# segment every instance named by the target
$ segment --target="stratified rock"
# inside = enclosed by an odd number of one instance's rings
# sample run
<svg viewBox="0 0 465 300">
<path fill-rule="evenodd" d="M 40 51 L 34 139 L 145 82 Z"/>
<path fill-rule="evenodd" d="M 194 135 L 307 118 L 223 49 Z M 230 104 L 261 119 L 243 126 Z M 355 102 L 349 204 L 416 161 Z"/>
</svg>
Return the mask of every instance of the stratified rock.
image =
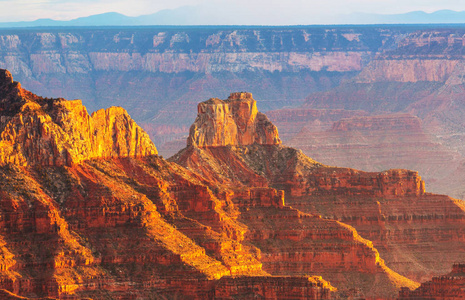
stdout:
<svg viewBox="0 0 465 300">
<path fill-rule="evenodd" d="M 422 283 L 421 286 L 413 291 L 407 288 L 403 288 L 399 294 L 398 300 L 418 299 L 441 300 L 459 300 L 465 298 L 465 264 L 461 263 L 457 263 L 453 265 L 452 271 L 449 274 L 440 276 L 434 277 L 429 281 Z"/>
<path fill-rule="evenodd" d="M 171 159 L 192 169 L 198 162 L 203 166 L 197 171 L 209 180 L 215 180 L 218 184 L 240 187 L 252 185 L 263 188 L 270 187 L 283 190 L 285 195 L 284 204 L 311 214 L 316 214 L 328 219 L 336 219 L 354 227 L 361 236 L 371 241 L 387 264 L 397 272 L 414 280 L 425 280 L 447 269 L 452 262 L 463 260 L 465 210 L 461 201 L 442 195 L 425 193 L 425 185 L 418 172 L 400 169 L 393 169 L 381 172 L 365 172 L 352 169 L 325 166 L 305 156 L 301 151 L 279 145 L 263 145 L 257 144 L 243 146 L 238 144 L 225 147 L 200 147 L 188 146 Z M 358 123 L 341 121 L 337 125 L 337 130 L 344 131 L 371 125 L 375 122 L 362 117 Z M 397 122 L 395 118 L 378 120 L 374 124 L 380 127 L 382 122 L 392 122 L 401 129 L 418 125 L 417 122 Z M 272 234 L 264 236 L 279 236 L 279 228 L 285 228 L 278 217 L 273 216 L 274 224 L 279 224 Z M 256 242 L 262 253 L 280 253 L 277 249 L 270 250 Z M 244 213 L 241 218 L 251 228 L 259 228 L 256 223 L 251 223 Z M 273 274 L 274 270 L 264 263 L 265 270 Z M 322 275 L 340 288 L 329 275 Z"/>
<path fill-rule="evenodd" d="M 157 156 L 155 147 L 143 132 L 120 107 L 99 111 L 90 116 L 80 102 L 61 99 L 43 99 L 22 89 L 5 70 L 0 76 L 0 108 L 2 155 L 0 169 L 0 299 L 19 299 L 49 297 L 64 299 L 135 299 L 166 298 L 214 299 L 217 288 L 222 297 L 237 296 L 236 291 L 228 287 L 238 285 L 248 292 L 246 281 L 262 290 L 256 295 L 273 296 L 280 280 L 262 269 L 260 249 L 244 241 L 249 228 L 238 220 L 240 211 L 231 198 L 234 192 L 224 189 L 192 172 Z M 312 299 L 331 299 L 334 289 L 324 281 L 291 276 L 283 280 L 286 286 L 281 295 L 285 297 L 306 296 Z M 251 205 L 264 207 L 282 204 L 283 195 L 272 188 L 251 188 L 250 194 Z M 221 287 L 218 280 L 225 276 L 233 276 L 226 280 L 226 286 Z"/>
<path fill-rule="evenodd" d="M 322 219 L 317 215 L 307 215 L 286 205 L 285 194 L 290 196 L 311 192 L 316 194 L 347 195 L 368 194 L 374 197 L 394 193 L 415 195 L 424 193 L 424 188 L 420 178 L 415 172 L 403 171 L 391 171 L 385 174 L 364 174 L 366 184 L 360 184 L 360 178 L 352 175 L 354 170 L 344 169 L 334 175 L 337 168 L 329 168 L 307 157 L 300 151 L 277 144 L 269 144 L 265 142 L 243 143 L 236 139 L 232 139 L 223 145 L 214 142 L 206 143 L 192 143 L 169 159 L 197 172 L 205 178 L 232 191 L 229 197 L 241 211 L 238 220 L 250 229 L 245 234 L 245 239 L 260 249 L 264 270 L 273 275 L 299 275 L 310 274 L 321 275 L 331 282 L 335 282 L 340 297 L 353 296 L 360 292 L 368 297 L 390 298 L 396 295 L 398 288 L 404 284 L 415 287 L 416 283 L 394 272 L 388 268 L 371 242 L 360 237 L 353 227 L 334 221 Z M 223 118 L 212 118 L 208 109 L 217 104 L 210 100 L 199 104 L 209 108 L 200 110 L 193 128 L 209 128 L 208 134 L 222 138 L 221 133 L 236 129 L 236 122 L 225 122 Z M 256 124 L 249 122 L 242 132 L 257 130 Z M 199 132 L 193 129 L 188 141 L 196 140 Z M 367 271 L 374 281 L 365 281 Z M 351 292 L 351 286 L 355 283 L 359 290 Z M 327 180 L 323 174 L 334 176 L 334 180 Z M 340 184 L 337 184 L 337 177 L 342 174 Z"/>
<path fill-rule="evenodd" d="M 406 168 L 419 171 L 431 189 L 429 184 L 447 176 L 457 167 L 454 161 L 459 160 L 460 156 L 457 152 L 446 148 L 430 135 L 422 128 L 420 119 L 408 114 L 389 114 L 384 115 L 344 118 L 331 122 L 326 123 L 326 128 L 315 128 L 312 124 L 304 125 L 303 130 L 298 124 L 291 121 L 287 126 L 297 125 L 296 130 L 301 130 L 285 144 L 300 149 L 306 154 L 325 164 L 349 167 L 367 171 L 378 171 L 393 168 Z"/>
<path fill-rule="evenodd" d="M 315 276 L 311 277 L 289 277 L 285 276 L 267 277 L 244 277 L 239 278 L 223 277 L 219 282 L 215 290 L 215 299 L 228 299 L 235 298 L 240 299 L 244 298 L 251 299 L 255 298 L 268 299 L 331 299 L 336 290 L 331 284 L 320 277 Z"/>
<path fill-rule="evenodd" d="M 150 140 L 147 134 L 132 120 L 124 109 L 117 107 L 112 107 L 105 110 L 100 110 L 89 116 L 86 109 L 79 100 L 69 101 L 62 99 L 44 99 L 22 89 L 19 83 L 13 81 L 11 74 L 5 70 L 0 70 L 0 91 L 2 92 L 0 102 L 0 164 L 33 165 L 37 164 L 54 166 L 69 165 L 93 158 L 134 157 L 157 154 L 156 148 Z"/>
<path fill-rule="evenodd" d="M 232 145 L 248 145 L 256 143 L 267 145 L 274 145 L 282 143 L 278 136 L 277 128 L 270 122 L 266 116 L 258 111 L 256 106 L 256 102 L 252 97 L 252 93 L 232 93 L 227 100 L 222 100 L 213 98 L 199 104 L 197 118 L 191 127 L 188 141 L 188 145 L 194 145 L 200 147 L 212 147 Z"/>
</svg>

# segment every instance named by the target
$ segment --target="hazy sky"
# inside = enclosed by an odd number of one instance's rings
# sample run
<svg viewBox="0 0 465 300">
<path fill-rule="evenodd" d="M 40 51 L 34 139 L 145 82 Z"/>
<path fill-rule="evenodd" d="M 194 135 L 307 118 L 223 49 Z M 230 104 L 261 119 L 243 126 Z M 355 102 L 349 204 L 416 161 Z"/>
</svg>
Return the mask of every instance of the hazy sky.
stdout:
<svg viewBox="0 0 465 300">
<path fill-rule="evenodd" d="M 259 23 L 293 24 L 297 20 L 312 19 L 314 23 L 322 22 L 329 17 L 354 12 L 380 13 L 384 14 L 401 13 L 418 10 L 429 12 L 444 9 L 449 9 L 459 11 L 465 10 L 465 0 L 459 0 L 278 0 L 163 0 L 24 0 L 0 0 L 0 22 L 15 21 L 29 21 L 41 18 L 50 18 L 58 20 L 67 20 L 79 17 L 108 12 L 117 12 L 131 16 L 135 16 L 154 13 L 160 10 L 175 8 L 188 5 L 200 6 L 211 11 L 229 11 L 244 14 L 251 18 L 256 18 Z"/>
</svg>

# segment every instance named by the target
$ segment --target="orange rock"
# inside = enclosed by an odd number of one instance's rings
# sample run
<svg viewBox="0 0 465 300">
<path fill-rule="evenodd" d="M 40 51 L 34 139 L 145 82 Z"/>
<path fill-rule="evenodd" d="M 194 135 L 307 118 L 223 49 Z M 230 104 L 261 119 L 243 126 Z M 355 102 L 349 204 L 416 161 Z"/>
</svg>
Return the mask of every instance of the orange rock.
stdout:
<svg viewBox="0 0 465 300">
<path fill-rule="evenodd" d="M 80 101 L 53 100 L 40 98 L 20 88 L 6 70 L 0 85 L 1 144 L 0 184 L 0 278 L 0 296 L 6 299 L 20 299 L 44 297 L 66 298 L 123 299 L 158 297 L 162 298 L 185 297 L 195 299 L 213 299 L 217 291 L 224 297 L 237 294 L 230 286 L 238 285 L 248 292 L 248 286 L 256 285 L 264 296 L 276 295 L 282 281 L 287 285 L 283 295 L 320 299 L 330 297 L 333 288 L 322 280 L 293 277 L 278 280 L 262 269 L 260 250 L 244 241 L 248 228 L 238 220 L 240 207 L 233 203 L 234 191 L 216 187 L 216 182 L 206 180 L 199 175 L 152 154 L 156 153 L 155 147 L 141 130 L 120 107 L 99 111 L 89 116 Z M 271 188 L 253 188 L 242 196 L 258 206 L 283 205 L 283 194 Z M 236 276 L 226 280 L 226 287 L 217 281 L 224 276 Z"/>
<path fill-rule="evenodd" d="M 274 275 L 301 275 L 310 273 L 320 275 L 335 283 L 341 297 L 356 296 L 350 289 L 350 282 L 358 282 L 359 291 L 368 297 L 390 298 L 395 296 L 401 284 L 408 284 L 411 288 L 416 287 L 416 283 L 394 272 L 388 268 L 371 242 L 361 238 L 353 228 L 341 223 L 322 219 L 317 216 L 304 214 L 286 205 L 287 201 L 283 196 L 310 195 L 370 195 L 374 197 L 385 194 L 396 196 L 396 194 L 424 194 L 422 182 L 417 173 L 403 170 L 394 170 L 384 173 L 368 173 L 347 169 L 326 167 L 305 156 L 300 151 L 277 144 L 258 143 L 244 144 L 234 142 L 228 145 L 191 144 L 169 159 L 196 171 L 206 179 L 216 182 L 219 186 L 232 190 L 229 197 L 240 210 L 238 220 L 249 228 L 245 235 L 245 239 L 260 249 L 264 270 Z M 210 118 L 208 110 L 199 109 L 199 114 L 193 128 L 216 128 L 213 122 L 218 119 L 223 131 L 229 131 L 225 124 L 235 129 L 235 122 L 225 123 L 222 118 Z M 247 94 L 233 93 L 229 99 L 249 99 Z M 378 284 L 364 280 L 367 272 Z M 190 141 L 195 140 L 196 130 L 191 130 Z M 216 101 L 210 100 L 199 105 L 207 105 Z M 220 136 L 218 132 L 210 132 L 209 134 Z"/>
<path fill-rule="evenodd" d="M 198 116 L 191 128 L 188 140 L 188 145 L 195 145 L 199 147 L 208 147 L 234 145 L 249 145 L 254 143 L 265 144 L 280 144 L 281 142 L 278 136 L 278 132 L 276 128 L 267 118 L 264 114 L 258 112 L 255 101 L 252 97 L 252 93 L 232 93 L 228 99 L 224 101 L 216 98 L 210 99 L 198 105 Z"/>
<path fill-rule="evenodd" d="M 12 163 L 19 165 L 69 165 L 93 158 L 124 157 L 134 157 L 157 154 L 156 148 L 150 140 L 147 134 L 132 120 L 124 109 L 116 107 L 98 111 L 89 116 L 86 109 L 79 100 L 69 101 L 62 99 L 44 99 L 22 89 L 19 83 L 14 82 L 10 73 L 5 70 L 0 70 L 0 89 L 6 97 L 2 99 L 0 106 L 1 117 L 0 122 L 0 164 Z"/>
<path fill-rule="evenodd" d="M 354 226 L 362 237 L 369 239 L 380 253 L 386 264 L 402 275 L 420 281 L 444 271 L 451 263 L 463 257 L 463 225 L 465 221 L 465 209 L 460 201 L 443 195 L 436 195 L 425 192 L 425 185 L 418 172 L 400 169 L 393 169 L 384 172 L 365 172 L 347 168 L 325 166 L 307 157 L 298 150 L 279 145 L 262 145 L 258 143 L 247 145 L 199 147 L 190 144 L 171 159 L 180 164 L 194 169 L 196 165 L 201 165 L 197 170 L 202 176 L 214 180 L 219 184 L 242 189 L 242 193 L 237 192 L 233 200 L 236 205 L 244 209 L 260 206 L 260 201 L 250 201 L 248 197 L 241 197 L 242 194 L 251 193 L 250 185 L 264 189 L 268 188 L 283 190 L 285 195 L 285 203 L 306 213 L 322 215 L 325 218 L 335 219 Z M 246 236 L 271 241 L 271 239 L 280 236 L 279 229 L 284 227 L 280 216 L 272 216 L 278 228 L 260 232 L 259 223 L 251 222 L 251 216 L 245 218 L 246 213 L 243 212 L 238 219 L 245 223 L 255 234 Z M 264 269 L 274 275 L 279 268 L 270 267 L 273 260 L 278 264 L 283 261 L 279 249 L 267 250 L 266 247 L 254 244 L 262 250 L 262 257 L 270 259 L 270 262 L 264 260 Z M 295 262 L 302 262 L 304 250 L 295 254 Z M 339 131 L 353 125 L 340 121 Z M 323 275 L 334 284 L 339 287 L 331 276 Z M 302 233 L 295 232 L 287 235 L 299 237 Z M 291 272 L 293 268 L 283 268 L 283 272 Z M 366 126 L 362 118 L 358 127 Z M 264 253 L 271 252 L 270 256 L 263 256 Z M 249 190 L 244 192 L 246 185 Z M 200 114 L 197 120 L 202 120 Z M 397 124 L 402 127 L 404 123 Z"/>
</svg>

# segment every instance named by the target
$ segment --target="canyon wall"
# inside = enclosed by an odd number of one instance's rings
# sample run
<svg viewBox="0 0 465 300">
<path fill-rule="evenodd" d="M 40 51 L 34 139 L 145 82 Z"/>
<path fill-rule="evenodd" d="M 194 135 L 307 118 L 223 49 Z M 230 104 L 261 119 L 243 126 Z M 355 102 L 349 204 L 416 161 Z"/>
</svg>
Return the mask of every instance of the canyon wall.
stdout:
<svg viewBox="0 0 465 300">
<path fill-rule="evenodd" d="M 434 300 L 438 299 L 449 300 L 454 300 L 463 299 L 465 296 L 465 264 L 461 263 L 457 263 L 452 266 L 452 271 L 446 275 L 433 277 L 432 280 L 424 283 L 418 288 L 413 291 L 406 289 L 402 289 L 399 295 L 398 299 L 402 300 L 413 299 L 430 299 Z"/>
<path fill-rule="evenodd" d="M 186 167 L 194 168 L 197 163 L 203 166 L 198 169 L 199 174 L 222 185 L 237 186 L 252 185 L 263 188 L 267 186 L 284 191 L 284 204 L 309 214 L 342 222 L 353 226 L 361 237 L 370 241 L 390 268 L 400 274 L 417 281 L 423 281 L 446 271 L 452 263 L 463 259 L 465 212 L 462 201 L 426 192 L 424 182 L 416 171 L 393 169 L 381 172 L 365 172 L 352 169 L 326 166 L 304 155 L 301 151 L 283 146 L 256 143 L 247 145 L 236 143 L 228 146 L 190 145 L 170 159 Z M 241 221 L 253 228 L 254 235 L 248 236 L 262 252 L 265 270 L 273 274 L 281 272 L 300 272 L 307 264 L 306 256 L 309 251 L 309 242 L 304 246 L 297 244 L 292 247 L 299 250 L 288 254 L 287 260 L 275 253 L 281 251 L 280 244 L 271 242 L 270 237 L 281 237 L 278 228 L 287 228 L 288 224 L 270 211 L 266 215 L 250 208 L 241 215 Z M 387 124 L 399 132 L 421 128 L 418 119 L 407 115 L 398 115 L 390 117 L 356 117 L 335 122 L 330 130 L 340 132 L 342 138 L 354 130 L 383 131 Z M 295 227 L 287 235 L 294 241 L 304 241 L 306 235 Z M 199 115 L 196 126 L 208 126 L 213 129 L 209 119 Z M 342 279 L 320 270 L 321 274 L 335 284 Z M 274 220 L 265 230 L 257 225 L 267 218 Z M 232 199 L 236 203 L 250 203 L 246 198 Z M 310 110 L 301 112 L 306 116 L 319 114 Z M 312 269 L 318 269 L 317 261 L 312 261 Z M 302 220 L 307 228 L 313 226 Z M 366 295 L 372 291 L 364 287 Z M 328 262 L 338 260 L 332 257 Z M 358 276 L 352 274 L 353 281 Z M 244 113 L 251 113 L 245 108 Z M 323 268 L 330 269 L 326 264 Z"/>
<path fill-rule="evenodd" d="M 429 28 L 410 32 L 400 36 L 395 46 L 384 49 L 380 52 L 353 78 L 328 91 L 311 93 L 302 108 L 307 111 L 313 110 L 319 112 L 318 117 L 315 113 L 304 120 L 294 120 L 293 115 L 300 112 L 300 108 L 296 109 L 277 110 L 269 113 L 270 119 L 287 134 L 281 138 L 285 144 L 301 149 L 308 155 L 326 164 L 359 168 L 368 171 L 379 171 L 392 168 L 406 168 L 418 170 L 428 184 L 431 191 L 450 195 L 459 198 L 465 197 L 465 186 L 463 180 L 463 164 L 465 160 L 464 135 L 464 122 L 461 116 L 465 111 L 463 103 L 464 92 L 464 53 L 463 38 L 465 31 L 459 28 Z M 338 128 L 341 122 L 352 126 L 347 130 L 343 131 Z M 345 115 L 335 119 L 336 111 L 344 110 Z M 416 116 L 417 126 L 409 126 Z M 365 127 L 356 127 L 362 123 L 365 123 Z M 399 130 L 398 125 L 406 127 Z M 359 118 L 360 114 L 367 117 Z"/>
<path fill-rule="evenodd" d="M 32 29 L 0 29 L 0 68 L 8 68 L 16 78 L 28 89 L 40 95 L 82 100 L 84 105 L 91 111 L 111 106 L 122 106 L 151 135 L 163 155 L 173 154 L 181 148 L 172 149 L 164 144 L 174 140 L 184 139 L 195 116 L 195 109 L 199 99 L 207 99 L 216 96 L 226 98 L 231 91 L 252 91 L 261 102 L 259 106 L 262 110 L 301 105 L 307 95 L 315 91 L 327 90 L 361 71 L 380 50 L 392 46 L 397 40 L 392 36 L 411 30 L 398 28 L 320 27 L 305 26 L 289 27 L 211 27 L 86 28 Z"/>
<path fill-rule="evenodd" d="M 147 134 L 132 120 L 124 109 L 115 107 L 97 111 L 89 116 L 86 109 L 79 100 L 69 101 L 62 99 L 46 99 L 36 96 L 21 88 L 20 83 L 14 82 L 10 72 L 0 69 L 0 89 L 4 96 L 1 100 L 0 139 L 1 150 L 0 159 L 1 164 L 13 163 L 19 165 L 31 165 L 35 164 L 48 165 L 68 165 L 92 158 L 133 157 L 157 154 L 156 147 L 150 140 Z"/>
<path fill-rule="evenodd" d="M 305 277 L 299 274 L 283 277 L 274 277 L 264 270 L 259 248 L 245 242 L 249 227 L 238 220 L 239 210 L 231 199 L 232 191 L 222 188 L 187 169 L 158 157 L 154 145 L 123 109 L 116 107 L 95 112 L 90 117 L 80 101 L 42 98 L 21 88 L 8 71 L 2 70 L 0 74 L 0 110 L 2 149 L 12 155 L 3 155 L 0 167 L 0 225 L 3 230 L 0 235 L 0 295 L 6 299 L 33 299 L 50 297 L 61 299 L 103 298 L 122 299 L 172 298 L 207 299 L 239 297 L 252 293 L 266 298 L 331 299 L 337 290 L 321 277 Z M 283 207 L 283 194 L 271 188 L 261 190 L 250 187 L 250 207 Z M 391 287 L 390 294 L 398 291 Z"/>
</svg>

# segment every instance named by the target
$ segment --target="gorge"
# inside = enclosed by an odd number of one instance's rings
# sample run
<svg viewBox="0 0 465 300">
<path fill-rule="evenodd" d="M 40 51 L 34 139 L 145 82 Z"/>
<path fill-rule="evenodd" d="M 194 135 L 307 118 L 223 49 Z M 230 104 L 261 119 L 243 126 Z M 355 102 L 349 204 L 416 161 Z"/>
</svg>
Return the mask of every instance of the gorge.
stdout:
<svg viewBox="0 0 465 300">
<path fill-rule="evenodd" d="M 42 98 L 22 89 L 8 71 L 1 71 L 1 142 L 9 145 L 1 160 L 2 279 L 0 283 L 5 297 L 18 298 L 14 294 L 26 297 L 131 299 L 153 297 L 207 299 L 245 298 L 254 295 L 267 298 L 322 299 L 358 297 L 394 299 L 402 287 L 413 290 L 419 286 L 418 281 L 448 269 L 448 261 L 462 258 L 463 252 L 451 252 L 447 246 L 456 243 L 455 249 L 463 249 L 463 225 L 465 210 L 460 201 L 448 197 L 426 193 L 424 183 L 415 171 L 393 170 L 381 173 L 369 173 L 343 168 L 327 167 L 305 156 L 301 151 L 281 145 L 276 127 L 258 109 L 251 93 L 234 93 L 226 100 L 212 99 L 199 104 L 198 117 L 192 126 L 188 146 L 168 161 L 162 159 L 148 137 L 121 108 L 110 108 L 89 116 L 80 102 Z M 391 227 L 423 240 L 421 244 L 409 243 L 407 236 L 399 235 L 406 247 L 394 248 L 400 242 L 386 230 Z M 419 261 L 412 260 L 408 270 L 401 266 L 408 262 L 398 260 L 399 252 L 411 257 L 408 251 L 423 255 Z M 92 140 L 88 132 L 109 132 L 110 139 Z M 364 204 L 363 218 L 356 214 L 362 211 L 353 200 L 355 194 Z M 330 215 L 326 213 L 325 204 L 344 210 Z M 431 214 L 436 201 L 443 205 L 443 212 Z M 447 252 L 449 260 L 434 261 Z M 402 206 L 412 201 L 418 202 L 418 206 Z M 367 231 L 366 224 L 381 225 Z M 239 140 L 234 134 L 221 133 L 243 132 Z M 444 233 L 458 234 L 446 240 Z M 315 196 L 322 205 L 315 207 Z M 422 262 L 422 268 L 410 268 Z M 397 216 L 396 211 L 403 211 L 403 217 Z M 376 231 L 386 238 L 378 239 Z M 331 203 L 335 198 L 339 203 L 335 206 Z"/>
<path fill-rule="evenodd" d="M 9 69 L 26 88 L 43 96 L 82 99 L 84 105 L 92 112 L 112 105 L 123 106 L 154 140 L 161 155 L 168 157 L 183 148 L 199 100 L 218 96 L 225 97 L 232 91 L 251 91 L 259 100 L 258 105 L 280 129 L 283 144 L 304 150 L 306 154 L 327 164 L 356 168 L 368 171 L 379 171 L 392 168 L 418 169 L 432 191 L 462 198 L 465 190 L 464 169 L 463 125 L 460 116 L 463 109 L 463 39 L 465 29 L 460 25 L 373 25 L 369 26 L 301 26 L 279 27 L 241 26 L 198 26 L 67 28 L 22 28 L 0 30 L 0 67 Z M 363 128 L 352 127 L 341 134 L 335 122 L 358 123 L 362 120 L 353 118 L 368 117 Z M 384 122 L 387 133 L 378 131 L 375 124 L 368 126 L 370 122 Z M 406 130 L 398 131 L 400 124 Z"/>
<path fill-rule="evenodd" d="M 368 299 L 463 298 L 465 247 L 465 173 L 463 116 L 463 50 L 465 29 L 459 25 L 385 26 L 317 26 L 261 27 L 246 26 L 0 29 L 0 69 L 0 84 L 0 248 L 0 298 L 115 299 L 221 299 L 262 297 L 266 299 Z"/>
</svg>

